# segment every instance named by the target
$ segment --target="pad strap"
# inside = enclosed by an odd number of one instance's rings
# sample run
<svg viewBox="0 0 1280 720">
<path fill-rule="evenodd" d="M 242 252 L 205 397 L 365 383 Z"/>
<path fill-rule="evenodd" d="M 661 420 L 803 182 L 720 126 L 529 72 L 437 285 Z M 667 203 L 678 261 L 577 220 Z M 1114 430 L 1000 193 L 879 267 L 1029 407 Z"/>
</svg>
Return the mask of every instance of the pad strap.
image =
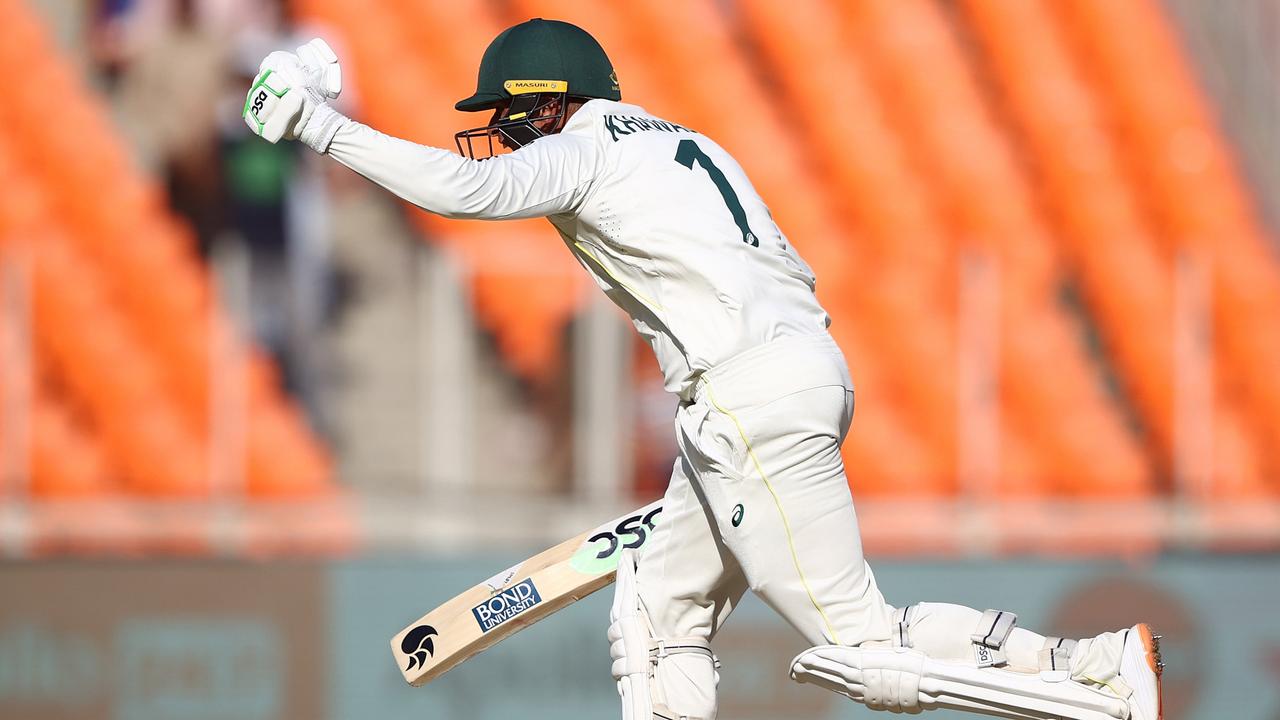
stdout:
<svg viewBox="0 0 1280 720">
<path fill-rule="evenodd" d="M 716 668 L 721 667 L 718 659 L 713 653 L 707 640 L 696 637 L 685 637 L 672 640 L 655 640 L 650 642 L 649 656 L 651 664 L 656 665 L 659 659 L 678 654 L 700 654 L 711 658 Z"/>
<path fill-rule="evenodd" d="M 712 671 L 710 692 L 714 693 L 715 687 L 718 682 L 718 670 L 722 665 L 712 652 L 708 641 L 698 637 L 684 637 L 671 640 L 651 641 L 649 654 L 651 679 L 655 692 L 652 708 L 653 716 L 658 720 L 705 720 L 715 716 L 714 704 L 710 709 L 690 710 L 698 706 L 689 704 L 689 688 L 670 684 L 670 677 L 664 682 L 659 664 L 660 660 L 682 655 L 691 655 L 711 661 Z M 667 660 L 675 666 L 668 665 L 668 673 L 674 672 L 687 679 L 694 666 L 677 660 Z M 678 713 L 672 706 L 697 713 L 693 715 Z M 671 692 L 681 691 L 685 694 L 678 698 L 671 697 Z M 697 690 L 706 691 L 707 687 L 703 685 Z"/>
<path fill-rule="evenodd" d="M 918 604 L 895 609 L 893 616 L 892 638 L 893 648 L 909 648 L 913 647 L 910 636 L 910 626 L 918 612 Z"/>
<path fill-rule="evenodd" d="M 997 667 L 1006 665 L 1008 661 L 1003 647 L 1016 624 L 1017 618 L 1016 614 L 1006 611 L 1000 611 L 988 609 L 983 614 L 975 631 L 971 636 L 974 648 L 975 662 L 979 668 Z"/>
<path fill-rule="evenodd" d="M 1044 645 L 1038 653 L 1038 663 L 1041 676 L 1046 680 L 1052 682 L 1058 682 L 1069 679 L 1071 667 L 1071 657 L 1079 643 L 1075 640 L 1053 637 L 1047 637 Z"/>
</svg>

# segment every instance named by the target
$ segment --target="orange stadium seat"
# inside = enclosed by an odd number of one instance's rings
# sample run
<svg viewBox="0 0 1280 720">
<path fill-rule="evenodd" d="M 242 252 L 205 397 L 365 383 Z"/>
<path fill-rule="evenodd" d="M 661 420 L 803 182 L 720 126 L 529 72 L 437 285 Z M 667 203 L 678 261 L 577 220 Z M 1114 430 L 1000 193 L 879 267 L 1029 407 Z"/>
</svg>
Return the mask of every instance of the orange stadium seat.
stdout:
<svg viewBox="0 0 1280 720">
<path fill-rule="evenodd" d="M 31 494 L 38 497 L 78 498 L 101 496 L 112 490 L 103 457 L 93 437 L 76 425 L 64 406 L 46 397 L 40 397 L 34 407 L 31 418 Z"/>
<path fill-rule="evenodd" d="M 31 496 L 43 498 L 83 498 L 101 495 L 111 490 L 101 452 L 94 437 L 86 432 L 64 400 L 50 385 L 47 372 L 41 372 L 42 359 L 28 338 L 21 336 L 28 318 L 15 318 L 6 307 L 0 310 L 0 409 L 0 436 L 8 439 L 1 447 L 6 451 L 16 451 L 16 456 L 0 456 L 0 467 L 11 473 L 26 474 L 26 485 L 22 486 Z M 15 251 L 16 240 L 6 238 L 0 229 L 0 266 L 11 274 L 22 262 Z M 10 294 L 14 287 L 7 284 L 15 275 L 6 274 L 4 284 Z M 20 417 L 12 413 L 13 408 L 22 408 Z M 16 421 L 21 427 L 7 425 Z"/>
<path fill-rule="evenodd" d="M 305 424 L 296 411 L 279 403 L 261 404 L 251 415 L 251 426 L 248 438 L 247 488 L 253 496 L 265 498 L 309 497 L 327 494 L 333 489 L 324 481 L 330 460 L 326 455 L 303 431 Z"/>
</svg>

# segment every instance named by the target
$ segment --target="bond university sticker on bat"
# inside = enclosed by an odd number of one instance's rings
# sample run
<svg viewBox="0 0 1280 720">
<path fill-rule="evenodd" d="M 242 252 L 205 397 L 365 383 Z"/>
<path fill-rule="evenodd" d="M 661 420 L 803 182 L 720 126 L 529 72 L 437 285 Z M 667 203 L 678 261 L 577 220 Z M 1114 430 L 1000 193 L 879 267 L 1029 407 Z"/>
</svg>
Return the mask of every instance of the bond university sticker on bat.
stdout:
<svg viewBox="0 0 1280 720">
<path fill-rule="evenodd" d="M 526 579 L 508 588 L 501 590 L 472 608 L 472 613 L 482 632 L 487 633 L 504 623 L 542 603 L 542 597 L 532 579 Z"/>
</svg>

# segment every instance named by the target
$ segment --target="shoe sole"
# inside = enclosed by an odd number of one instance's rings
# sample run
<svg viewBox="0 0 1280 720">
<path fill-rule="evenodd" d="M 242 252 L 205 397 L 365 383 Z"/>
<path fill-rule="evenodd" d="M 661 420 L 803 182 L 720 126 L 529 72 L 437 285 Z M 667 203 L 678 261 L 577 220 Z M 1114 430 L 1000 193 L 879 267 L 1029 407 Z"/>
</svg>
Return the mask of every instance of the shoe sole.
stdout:
<svg viewBox="0 0 1280 720">
<path fill-rule="evenodd" d="M 1145 623 L 1139 623 L 1136 627 L 1143 644 L 1148 665 L 1156 677 L 1157 689 L 1157 720 L 1163 720 L 1163 706 L 1162 675 L 1164 667 L 1160 651 L 1160 636 L 1153 633 L 1149 625 Z"/>
</svg>

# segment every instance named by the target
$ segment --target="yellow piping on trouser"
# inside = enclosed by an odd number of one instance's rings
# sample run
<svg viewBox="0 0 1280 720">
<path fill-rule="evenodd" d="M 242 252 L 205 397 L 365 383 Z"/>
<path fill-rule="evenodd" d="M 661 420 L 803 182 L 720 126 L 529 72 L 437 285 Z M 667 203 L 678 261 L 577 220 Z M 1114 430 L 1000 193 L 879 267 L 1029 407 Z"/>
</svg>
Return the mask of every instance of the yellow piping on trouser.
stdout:
<svg viewBox="0 0 1280 720">
<path fill-rule="evenodd" d="M 813 606 L 821 617 L 835 645 L 841 644 L 837 633 L 824 610 L 814 594 L 801 568 L 789 522 L 778 495 L 763 469 L 741 424 L 733 414 L 721 407 L 714 397 L 710 382 L 704 375 L 702 379 L 705 384 L 710 401 L 717 410 L 731 419 L 747 449 L 748 454 L 772 497 L 781 518 L 794 565 L 800 580 Z"/>
</svg>

